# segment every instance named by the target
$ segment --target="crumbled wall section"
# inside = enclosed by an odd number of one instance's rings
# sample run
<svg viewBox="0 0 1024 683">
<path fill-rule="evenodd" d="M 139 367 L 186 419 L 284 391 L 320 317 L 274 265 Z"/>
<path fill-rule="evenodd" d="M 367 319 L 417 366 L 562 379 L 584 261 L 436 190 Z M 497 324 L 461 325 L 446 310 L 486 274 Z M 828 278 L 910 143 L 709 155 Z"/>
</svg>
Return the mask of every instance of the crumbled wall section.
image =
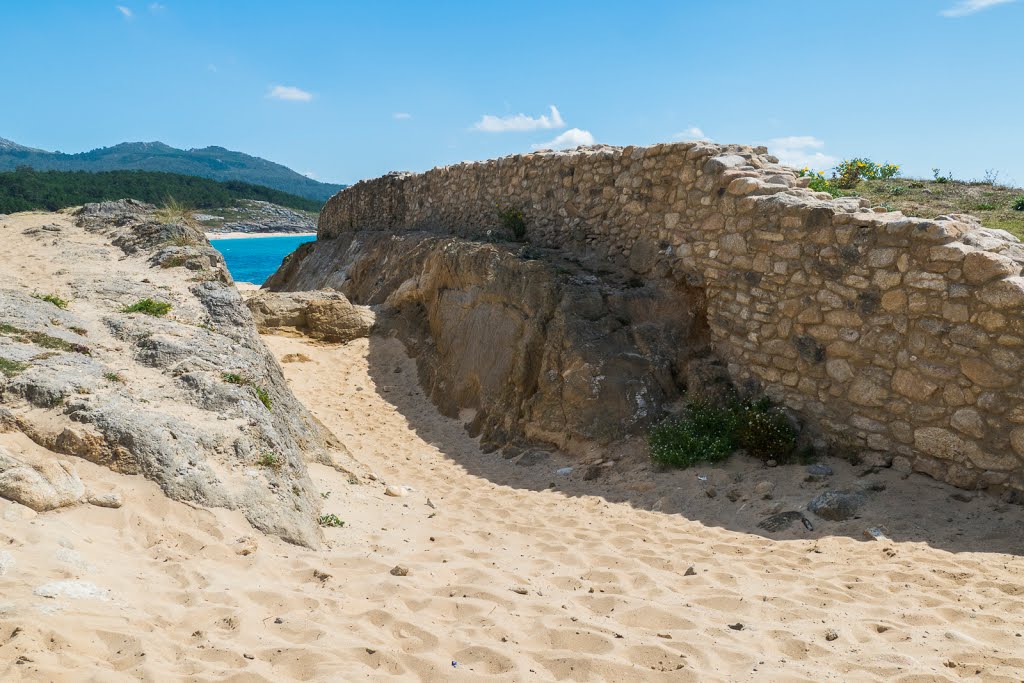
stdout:
<svg viewBox="0 0 1024 683">
<path fill-rule="evenodd" d="M 875 459 L 903 458 L 902 464 L 962 487 L 1024 487 L 1024 278 L 1020 277 L 1024 246 L 1005 231 L 985 229 L 972 217 L 958 215 L 929 220 L 866 209 L 858 198 L 837 199 L 806 189 L 806 182 L 760 148 L 692 143 L 623 148 L 596 147 L 567 152 L 545 152 L 433 169 L 423 174 L 394 174 L 356 184 L 331 198 L 320 216 L 319 237 L 324 240 L 348 231 L 426 229 L 468 236 L 501 229 L 498 206 L 522 209 L 530 243 L 569 250 L 591 260 L 634 271 L 638 278 L 681 280 L 705 290 L 713 346 L 738 384 L 758 384 L 773 398 L 798 412 L 831 443 L 863 452 Z"/>
</svg>

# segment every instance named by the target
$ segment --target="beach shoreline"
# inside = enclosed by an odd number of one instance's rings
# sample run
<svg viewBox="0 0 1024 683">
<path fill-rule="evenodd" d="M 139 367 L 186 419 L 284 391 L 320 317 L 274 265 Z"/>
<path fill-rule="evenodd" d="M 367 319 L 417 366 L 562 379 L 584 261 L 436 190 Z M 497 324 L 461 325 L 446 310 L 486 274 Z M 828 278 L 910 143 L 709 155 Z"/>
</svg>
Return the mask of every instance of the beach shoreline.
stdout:
<svg viewBox="0 0 1024 683">
<path fill-rule="evenodd" d="M 317 232 L 267 232 L 257 233 L 235 232 L 206 232 L 205 235 L 208 240 L 239 239 L 256 238 L 289 237 L 316 237 Z"/>
</svg>

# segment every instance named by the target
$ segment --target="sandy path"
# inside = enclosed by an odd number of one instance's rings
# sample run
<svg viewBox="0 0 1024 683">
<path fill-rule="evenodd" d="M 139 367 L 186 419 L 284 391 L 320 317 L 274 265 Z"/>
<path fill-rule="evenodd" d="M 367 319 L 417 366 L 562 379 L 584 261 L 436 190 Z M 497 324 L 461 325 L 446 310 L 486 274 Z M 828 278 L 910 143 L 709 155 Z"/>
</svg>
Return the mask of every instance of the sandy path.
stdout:
<svg viewBox="0 0 1024 683">
<path fill-rule="evenodd" d="M 898 542 L 859 541 L 859 530 L 875 519 L 784 532 L 777 541 L 746 532 L 769 505 L 805 501 L 810 496 L 800 468 L 777 468 L 766 473 L 746 462 L 706 472 L 722 493 L 711 499 L 692 472 L 657 474 L 622 463 L 596 483 L 554 474 L 565 462 L 556 457 L 529 468 L 481 452 L 457 421 L 440 417 L 418 389 L 414 365 L 395 340 L 361 340 L 342 347 L 318 346 L 297 338 L 268 337 L 296 393 L 385 482 L 413 488 L 407 497 L 384 497 L 382 482 L 356 485 L 335 470 L 313 465 L 312 476 L 325 497 L 324 509 L 346 520 L 345 528 L 326 530 L 332 547 L 316 553 L 260 536 L 257 552 L 242 556 L 237 538 L 255 535 L 237 514 L 196 509 L 166 500 L 152 483 L 80 463 L 83 479 L 117 484 L 128 500 L 120 511 L 81 506 L 24 520 L 15 506 L 0 501 L 0 568 L 10 559 L 0 578 L 0 680 L 315 680 L 508 680 L 641 681 L 774 680 L 1019 681 L 1024 670 L 1024 572 L 1020 510 L 982 497 L 951 503 L 951 489 L 888 471 L 876 475 L 890 488 L 874 507 Z M 106 592 L 100 598 L 40 597 L 32 591 L 59 580 L 82 580 Z M 753 499 L 747 490 L 765 476 L 777 485 L 773 501 Z M 0 441 L 13 450 L 34 447 L 20 436 L 0 434 Z M 745 494 L 733 503 L 724 493 L 737 480 Z M 856 479 L 856 473 L 836 463 L 836 480 Z M 396 564 L 409 568 L 408 577 L 392 576 Z"/>
</svg>

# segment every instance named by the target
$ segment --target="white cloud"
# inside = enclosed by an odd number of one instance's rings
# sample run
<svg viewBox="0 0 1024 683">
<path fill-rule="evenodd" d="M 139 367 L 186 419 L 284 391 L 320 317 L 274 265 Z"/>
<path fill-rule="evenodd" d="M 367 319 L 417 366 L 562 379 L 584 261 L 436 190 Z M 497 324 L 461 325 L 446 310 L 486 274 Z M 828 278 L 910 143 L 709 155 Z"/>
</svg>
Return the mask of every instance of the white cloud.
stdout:
<svg viewBox="0 0 1024 683">
<path fill-rule="evenodd" d="M 487 132 L 517 132 L 544 129 L 552 129 L 563 128 L 565 124 L 556 106 L 550 105 L 550 116 L 544 115 L 535 118 L 521 113 L 502 117 L 490 115 L 484 115 L 473 127 L 474 129 Z"/>
<path fill-rule="evenodd" d="M 995 6 L 1015 2 L 1015 0 L 960 0 L 952 7 L 944 10 L 939 13 L 943 16 L 953 18 L 967 16 Z"/>
<path fill-rule="evenodd" d="M 688 141 L 711 141 L 711 138 L 707 137 L 700 127 L 693 126 L 673 135 L 673 139 Z"/>
<path fill-rule="evenodd" d="M 134 15 L 133 11 L 129 8 L 125 6 L 121 5 L 117 5 L 116 8 L 126 19 L 131 19 Z"/>
<path fill-rule="evenodd" d="M 293 86 L 277 85 L 272 87 L 267 96 L 269 98 L 289 101 L 310 102 L 313 98 L 313 94 Z"/>
<path fill-rule="evenodd" d="M 158 13 L 164 11 L 166 8 L 166 6 L 158 2 L 154 2 L 149 5 L 149 10 L 154 13 Z"/>
<path fill-rule="evenodd" d="M 409 120 L 413 118 L 411 114 L 406 112 L 397 112 L 393 114 L 393 119 L 398 120 Z"/>
<path fill-rule="evenodd" d="M 562 133 L 553 139 L 547 142 L 531 145 L 532 149 L 536 150 L 545 149 L 569 149 L 585 145 L 589 146 L 595 144 L 594 136 L 588 131 L 577 128 L 572 128 Z"/>
<path fill-rule="evenodd" d="M 819 170 L 823 170 L 832 167 L 838 159 L 821 151 L 825 147 L 825 142 L 813 136 L 788 136 L 768 140 L 766 144 L 770 153 L 778 157 L 782 164 L 799 168 L 808 167 Z"/>
</svg>

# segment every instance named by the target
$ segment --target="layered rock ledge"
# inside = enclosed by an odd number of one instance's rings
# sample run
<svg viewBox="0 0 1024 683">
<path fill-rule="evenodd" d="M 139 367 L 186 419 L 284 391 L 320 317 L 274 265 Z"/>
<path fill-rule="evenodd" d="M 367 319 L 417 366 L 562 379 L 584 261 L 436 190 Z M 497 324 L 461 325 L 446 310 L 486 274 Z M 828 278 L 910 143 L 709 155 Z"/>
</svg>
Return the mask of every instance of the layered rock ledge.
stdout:
<svg viewBox="0 0 1024 683">
<path fill-rule="evenodd" d="M 544 152 L 434 169 L 422 174 L 393 174 L 354 185 L 331 198 L 320 215 L 318 242 L 301 248 L 267 284 L 274 289 L 338 288 L 358 303 L 378 303 L 396 311 L 414 305 L 421 315 L 422 344 L 433 347 L 422 366 L 439 402 L 483 409 L 492 425 L 510 406 L 501 393 L 527 375 L 538 382 L 516 394 L 521 404 L 572 391 L 579 378 L 598 375 L 596 360 L 554 363 L 524 374 L 485 358 L 501 346 L 529 345 L 529 340 L 546 334 L 552 349 L 560 344 L 547 324 L 550 311 L 566 310 L 586 320 L 585 298 L 600 292 L 603 315 L 617 315 L 605 294 L 608 283 L 630 283 L 665 300 L 623 320 L 630 330 L 653 325 L 671 339 L 664 310 L 672 307 L 688 357 L 703 354 L 702 343 L 743 391 L 766 393 L 799 417 L 818 448 L 853 454 L 881 464 L 897 463 L 962 487 L 1024 490 L 1024 247 L 1009 233 L 985 228 L 970 216 L 955 215 L 929 220 L 869 209 L 857 198 L 838 199 L 806 189 L 806 181 L 761 148 L 683 142 L 647 147 L 597 147 L 568 152 Z M 626 343 L 614 342 L 614 349 L 650 366 L 625 370 L 621 392 L 630 393 L 624 377 L 656 377 L 659 363 L 670 369 L 672 389 L 650 394 L 645 420 L 655 419 L 687 384 L 684 359 L 662 363 L 663 347 L 652 353 L 639 334 Z M 561 260 L 579 268 L 579 290 L 567 278 L 552 288 L 531 261 L 537 259 L 556 271 Z M 516 245 L 486 245 L 510 240 L 517 226 L 508 221 L 509 209 L 521 212 L 528 254 Z M 475 372 L 444 386 L 438 377 L 458 377 L 457 366 L 466 360 Z M 510 418 L 528 432 L 529 412 L 521 409 Z M 600 405 L 599 391 L 580 399 L 583 405 Z"/>
</svg>

